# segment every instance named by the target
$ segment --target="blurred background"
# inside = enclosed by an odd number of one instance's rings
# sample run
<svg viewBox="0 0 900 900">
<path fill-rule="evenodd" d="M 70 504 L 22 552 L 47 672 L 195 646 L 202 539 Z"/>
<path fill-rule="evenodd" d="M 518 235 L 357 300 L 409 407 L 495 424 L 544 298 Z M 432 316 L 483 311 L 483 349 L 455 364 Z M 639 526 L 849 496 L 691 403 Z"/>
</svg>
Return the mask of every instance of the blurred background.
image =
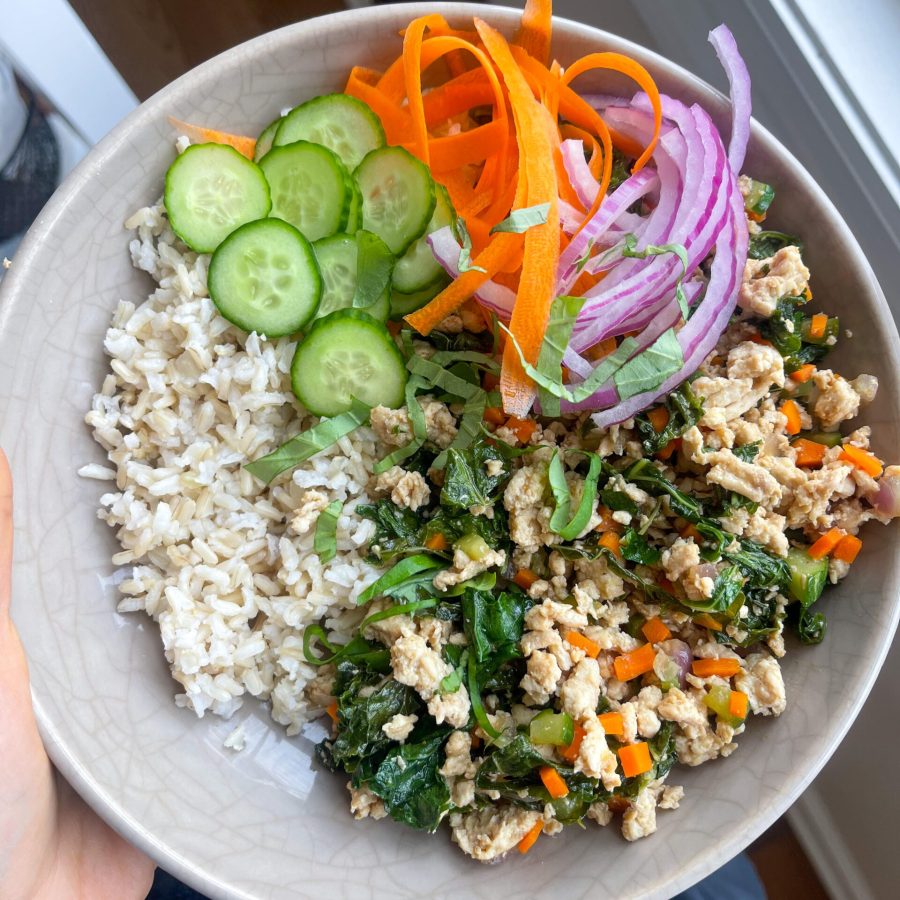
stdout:
<svg viewBox="0 0 900 900">
<path fill-rule="evenodd" d="M 601 27 L 657 51 L 721 88 L 724 79 L 705 37 L 723 19 L 733 30 L 752 74 L 754 113 L 802 162 L 835 203 L 864 248 L 897 317 L 900 312 L 900 108 L 895 87 L 900 83 L 900 3 L 896 0 L 624 0 L 554 0 L 555 14 Z M 370 5 L 370 0 L 101 0 L 0 0 L 0 258 L 12 258 L 17 244 L 63 177 L 108 130 L 144 99 L 197 64 L 245 40 L 290 23 L 350 7 Z M 881 900 L 900 896 L 900 856 L 893 822 L 900 812 L 900 768 L 890 764 L 888 750 L 900 744 L 900 651 L 895 647 L 862 713 L 830 763 L 786 816 L 753 845 L 749 853 L 770 898 Z M 179 889 L 167 885 L 165 897 Z"/>
</svg>

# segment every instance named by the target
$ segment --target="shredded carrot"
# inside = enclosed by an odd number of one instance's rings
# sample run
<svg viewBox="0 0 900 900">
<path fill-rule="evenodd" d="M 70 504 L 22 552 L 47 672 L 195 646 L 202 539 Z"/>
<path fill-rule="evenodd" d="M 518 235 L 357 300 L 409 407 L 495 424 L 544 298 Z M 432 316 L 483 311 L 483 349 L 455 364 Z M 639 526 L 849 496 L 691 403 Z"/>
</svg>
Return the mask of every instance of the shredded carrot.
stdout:
<svg viewBox="0 0 900 900">
<path fill-rule="evenodd" d="M 652 409 L 647 412 L 647 417 L 655 431 L 661 433 L 668 423 L 670 418 L 669 410 L 664 406 L 660 406 Z"/>
<path fill-rule="evenodd" d="M 649 771 L 653 766 L 649 746 L 646 742 L 639 742 L 622 747 L 617 751 L 624 775 L 628 778 L 635 777 Z"/>
<path fill-rule="evenodd" d="M 874 478 L 880 477 L 883 472 L 883 463 L 876 457 L 872 453 L 850 444 L 844 444 L 841 450 L 840 459 L 850 463 L 855 467 Z"/>
<path fill-rule="evenodd" d="M 613 531 L 602 534 L 598 541 L 599 546 L 604 547 L 612 552 L 617 556 L 622 557 L 619 534 Z"/>
<path fill-rule="evenodd" d="M 232 134 L 184 122 L 170 116 L 169 121 L 172 126 L 196 143 L 216 143 L 231 146 L 248 159 L 253 159 L 256 143 L 256 138 Z"/>
<path fill-rule="evenodd" d="M 645 622 L 641 629 L 647 641 L 652 644 L 666 640 L 671 637 L 671 633 L 667 626 L 657 617 L 653 617 Z"/>
<path fill-rule="evenodd" d="M 713 617 L 706 613 L 702 613 L 693 618 L 693 623 L 714 631 L 723 631 L 723 625 Z"/>
<path fill-rule="evenodd" d="M 827 315 L 821 313 L 817 313 L 811 317 L 809 332 L 809 337 L 818 339 L 821 338 L 825 335 L 828 319 Z"/>
<path fill-rule="evenodd" d="M 853 563 L 862 547 L 862 542 L 858 537 L 848 534 L 841 539 L 835 548 L 833 554 L 834 558 L 848 564 Z"/>
<path fill-rule="evenodd" d="M 787 421 L 785 428 L 786 432 L 790 435 L 795 435 L 799 433 L 802 426 L 800 409 L 798 405 L 795 401 L 788 399 L 783 402 L 780 408 L 780 412 L 785 416 Z"/>
<path fill-rule="evenodd" d="M 558 750 L 561 757 L 569 763 L 573 763 L 577 757 L 580 749 L 581 744 L 586 734 L 585 729 L 579 725 L 575 725 L 572 743 Z"/>
<path fill-rule="evenodd" d="M 796 453 L 795 463 L 799 467 L 813 468 L 822 464 L 827 448 L 824 444 L 812 441 L 805 438 L 799 438 L 791 444 Z"/>
<path fill-rule="evenodd" d="M 335 700 L 326 708 L 326 712 L 335 724 L 337 724 L 338 718 L 338 707 L 337 700 Z"/>
<path fill-rule="evenodd" d="M 554 768 L 547 766 L 542 766 L 539 771 L 540 777 L 545 787 L 550 795 L 553 799 L 559 799 L 568 795 L 569 791 L 568 787 L 565 781 Z"/>
<path fill-rule="evenodd" d="M 486 407 L 483 416 L 484 420 L 490 424 L 498 427 L 504 424 L 507 418 L 500 407 Z M 487 390 L 491 390 L 491 388 L 486 388 Z"/>
<path fill-rule="evenodd" d="M 789 377 L 794 381 L 798 383 L 804 383 L 808 382 L 817 369 L 812 363 L 801 365 L 798 369 L 791 373 Z"/>
<path fill-rule="evenodd" d="M 444 534 L 440 532 L 436 532 L 427 538 L 424 543 L 426 548 L 435 551 L 444 551 L 449 547 L 448 542 Z"/>
<path fill-rule="evenodd" d="M 607 735 L 616 736 L 624 736 L 624 721 L 621 712 L 612 711 L 598 715 L 598 719 L 604 730 Z"/>
<path fill-rule="evenodd" d="M 648 71 L 634 60 L 621 54 L 610 52 L 589 54 L 576 61 L 568 67 L 562 79 L 567 86 L 581 74 L 596 69 L 609 70 L 622 73 L 632 79 L 644 90 L 650 101 L 654 118 L 654 131 L 651 139 L 632 167 L 632 173 L 637 173 L 646 165 L 656 147 L 660 134 L 662 119 L 661 99 L 656 85 Z M 609 182 L 606 176 L 606 166 L 611 163 L 611 158 L 604 160 L 604 173 L 600 191 L 582 223 L 579 231 L 590 221 L 599 209 Z"/>
<path fill-rule="evenodd" d="M 530 569 L 525 568 L 517 570 L 513 578 L 513 582 L 521 588 L 526 591 L 538 580 L 538 575 Z"/>
<path fill-rule="evenodd" d="M 682 442 L 682 438 L 675 438 L 655 454 L 657 459 L 664 461 L 668 460 L 681 446 Z"/>
<path fill-rule="evenodd" d="M 536 59 L 546 64 L 548 60 L 550 51 L 552 12 L 552 0 L 527 0 L 516 39 L 516 43 Z"/>
<path fill-rule="evenodd" d="M 731 690 L 729 697 L 729 714 L 734 717 L 740 719 L 745 719 L 747 715 L 749 706 L 749 699 L 747 694 L 741 691 Z"/>
<path fill-rule="evenodd" d="M 512 430 L 520 443 L 527 444 L 537 428 L 537 422 L 531 419 L 526 419 L 510 416 L 506 422 L 506 426 Z"/>
<path fill-rule="evenodd" d="M 821 559 L 829 555 L 835 548 L 845 535 L 845 532 L 838 528 L 832 528 L 820 537 L 808 548 L 807 552 L 810 557 L 814 559 Z"/>
<path fill-rule="evenodd" d="M 526 854 L 535 843 L 542 832 L 543 828 L 543 821 L 539 820 L 527 833 L 521 840 L 518 845 L 518 851 L 522 854 Z"/>
<path fill-rule="evenodd" d="M 526 206 L 549 203 L 546 223 L 530 228 L 525 235 L 522 277 L 510 321 L 510 330 L 525 357 L 532 365 L 536 364 L 555 293 L 556 274 L 559 252 L 559 236 L 558 190 L 546 109 L 534 103 L 530 89 L 504 37 L 477 17 L 475 23 L 485 47 L 504 78 L 515 122 L 521 169 L 526 186 Z M 536 387 L 526 374 L 512 341 L 504 348 L 501 384 L 504 410 L 511 415 L 522 416 L 529 410 L 536 395 Z"/>
<path fill-rule="evenodd" d="M 741 671 L 740 660 L 732 658 L 719 658 L 717 659 L 698 659 L 693 661 L 692 666 L 692 671 L 694 675 L 705 678 L 706 677 L 717 676 L 729 678 Z"/>
<path fill-rule="evenodd" d="M 599 654 L 601 648 L 596 642 L 574 631 L 570 631 L 565 634 L 565 639 L 569 644 L 582 650 L 591 658 L 596 658 Z"/>
<path fill-rule="evenodd" d="M 703 539 L 703 536 L 693 523 L 688 523 L 680 532 L 681 537 L 688 539 L 688 538 L 693 539 L 697 544 L 702 543 Z"/>
<path fill-rule="evenodd" d="M 641 646 L 634 650 L 616 657 L 613 664 L 616 677 L 619 681 L 629 681 L 652 670 L 656 652 L 650 643 Z"/>
<path fill-rule="evenodd" d="M 408 113 L 387 97 L 376 85 L 379 73 L 360 67 L 355 67 L 351 70 L 344 92 L 366 103 L 380 120 L 384 129 L 388 143 L 400 145 L 410 133 L 412 126 Z"/>
</svg>

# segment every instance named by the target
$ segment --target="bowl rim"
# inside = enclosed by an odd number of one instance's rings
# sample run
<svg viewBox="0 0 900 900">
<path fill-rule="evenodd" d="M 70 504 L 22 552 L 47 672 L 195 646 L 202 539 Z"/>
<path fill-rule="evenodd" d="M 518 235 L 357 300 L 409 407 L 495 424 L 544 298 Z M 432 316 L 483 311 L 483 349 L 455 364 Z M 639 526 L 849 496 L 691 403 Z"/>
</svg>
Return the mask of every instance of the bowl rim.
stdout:
<svg viewBox="0 0 900 900">
<path fill-rule="evenodd" d="M 435 2 L 415 2 L 344 10 L 293 23 L 258 36 L 226 50 L 181 75 L 141 103 L 92 148 L 55 191 L 22 240 L 12 266 L 0 283 L 0 336 L 5 332 L 12 310 L 30 276 L 30 270 L 48 234 L 100 168 L 125 143 L 130 132 L 146 120 L 163 116 L 170 99 L 189 93 L 189 85 L 214 78 L 217 71 L 229 68 L 242 58 L 251 59 L 263 49 L 310 40 L 353 18 L 359 27 L 377 27 L 402 11 L 409 19 L 435 10 Z M 858 715 L 885 660 L 900 619 L 900 598 L 895 596 L 888 629 L 884 631 L 876 653 L 869 657 L 861 689 L 846 714 L 835 724 L 817 759 L 804 773 L 795 773 L 770 804 L 729 836 L 694 856 L 690 865 L 674 869 L 634 896 L 646 897 L 671 896 L 701 880 L 744 849 L 790 807 L 829 760 Z M 209 869 L 194 864 L 124 811 L 65 744 L 59 728 L 43 707 L 40 696 L 32 689 L 32 701 L 40 733 L 52 762 L 68 782 L 104 821 L 175 877 L 212 897 L 252 899 L 255 895 L 217 878 Z M 751 124 L 751 140 L 760 144 L 765 154 L 779 157 L 788 165 L 806 190 L 819 192 L 822 209 L 832 225 L 840 226 L 863 276 L 868 280 L 875 302 L 871 311 L 876 325 L 890 336 L 890 361 L 896 382 L 891 386 L 900 389 L 900 338 L 886 299 L 865 254 L 833 203 L 793 154 L 754 118 Z M 600 28 L 554 15 L 554 28 L 591 34 L 627 53 L 634 51 L 683 85 L 727 102 L 723 93 L 683 67 L 652 50 Z M 508 27 L 520 20 L 519 8 L 462 2 L 439 3 L 439 11 L 450 18 L 478 16 Z"/>
</svg>

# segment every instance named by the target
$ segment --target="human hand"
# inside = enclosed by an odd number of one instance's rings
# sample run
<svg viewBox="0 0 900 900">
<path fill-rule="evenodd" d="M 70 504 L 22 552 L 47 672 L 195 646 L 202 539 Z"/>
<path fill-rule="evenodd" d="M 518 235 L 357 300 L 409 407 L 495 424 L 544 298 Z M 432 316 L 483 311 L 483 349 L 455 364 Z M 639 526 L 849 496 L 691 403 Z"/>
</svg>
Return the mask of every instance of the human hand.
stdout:
<svg viewBox="0 0 900 900">
<path fill-rule="evenodd" d="M 40 740 L 32 709 L 26 660 L 19 637 L 9 615 L 12 550 L 12 483 L 7 459 L 0 449 L 0 900 L 123 900 L 146 897 L 152 881 L 154 865 L 150 859 L 129 844 L 99 818 L 54 770 Z"/>
</svg>

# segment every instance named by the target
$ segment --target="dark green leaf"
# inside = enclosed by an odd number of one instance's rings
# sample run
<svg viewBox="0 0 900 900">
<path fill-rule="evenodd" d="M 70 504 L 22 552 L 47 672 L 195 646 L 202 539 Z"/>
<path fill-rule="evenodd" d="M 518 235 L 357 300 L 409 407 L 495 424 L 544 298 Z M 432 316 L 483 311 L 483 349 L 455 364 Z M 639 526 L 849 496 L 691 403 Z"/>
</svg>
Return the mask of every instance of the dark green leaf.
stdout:
<svg viewBox="0 0 900 900">
<path fill-rule="evenodd" d="M 371 790 L 384 801 L 386 810 L 392 818 L 419 830 L 434 832 L 451 805 L 449 789 L 445 780 L 438 771 L 443 763 L 443 746 L 447 736 L 447 732 L 439 732 L 418 743 L 408 743 L 392 747 L 368 783 Z"/>
<path fill-rule="evenodd" d="M 466 511 L 475 506 L 493 506 L 510 475 L 499 451 L 482 440 L 464 449 L 449 449 L 440 501 L 441 505 L 451 510 Z M 491 461 L 499 462 L 502 466 L 500 473 L 495 475 L 488 474 L 487 465 Z"/>
<path fill-rule="evenodd" d="M 370 543 L 369 550 L 373 557 L 380 562 L 389 562 L 397 556 L 419 547 L 418 534 L 421 524 L 418 516 L 410 509 L 397 507 L 390 500 L 384 499 L 372 504 L 358 505 L 357 514 L 376 522 L 376 532 Z"/>
<path fill-rule="evenodd" d="M 620 547 L 623 557 L 629 561 L 648 566 L 653 566 L 659 563 L 661 556 L 661 551 L 648 543 L 645 536 L 640 534 L 632 528 L 627 528 L 620 541 Z"/>
<path fill-rule="evenodd" d="M 435 570 L 446 566 L 443 561 L 427 554 L 416 554 L 400 561 L 380 577 L 361 593 L 357 600 L 358 604 L 362 605 L 379 596 L 390 596 L 404 583 L 412 577 L 424 573 L 429 573 L 432 578 Z"/>
<path fill-rule="evenodd" d="M 753 462 L 757 456 L 761 446 L 761 440 L 738 447 L 734 447 L 732 450 L 733 455 L 745 462 Z"/>
<path fill-rule="evenodd" d="M 420 712 L 422 704 L 415 691 L 391 678 L 385 679 L 381 674 L 362 669 L 350 662 L 343 661 L 338 664 L 338 672 L 334 689 L 337 696 L 338 720 L 338 734 L 334 740 L 328 742 L 331 760 L 352 774 L 363 761 L 385 750 L 392 742 L 383 732 L 382 727 L 397 714 L 409 715 Z"/>
<path fill-rule="evenodd" d="M 800 241 L 794 236 L 781 232 L 764 230 L 751 236 L 748 249 L 748 258 L 756 260 L 760 260 L 768 258 L 784 247 L 794 245 L 802 249 Z"/>
<path fill-rule="evenodd" d="M 688 429 L 697 424 L 703 413 L 703 401 L 693 393 L 689 383 L 685 382 L 675 391 L 669 394 L 665 402 L 669 415 L 668 423 L 661 432 L 657 432 L 644 413 L 636 417 L 635 425 L 642 439 L 643 447 L 647 455 L 653 455 L 669 444 L 671 440 L 681 437 Z"/>
</svg>

